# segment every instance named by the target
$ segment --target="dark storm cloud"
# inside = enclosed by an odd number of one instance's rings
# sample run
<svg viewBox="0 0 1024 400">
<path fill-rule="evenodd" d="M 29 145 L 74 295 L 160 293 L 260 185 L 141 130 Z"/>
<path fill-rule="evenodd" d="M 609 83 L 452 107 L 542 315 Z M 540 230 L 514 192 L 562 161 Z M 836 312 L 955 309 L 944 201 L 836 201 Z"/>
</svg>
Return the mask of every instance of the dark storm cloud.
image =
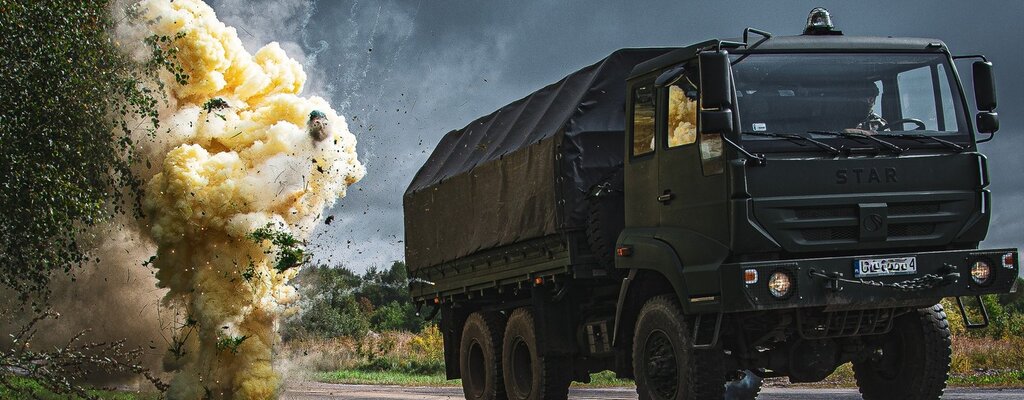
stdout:
<svg viewBox="0 0 1024 400">
<path fill-rule="evenodd" d="M 1003 131 L 981 149 L 989 155 L 995 215 L 986 246 L 1020 246 L 1024 235 L 1024 183 L 1021 176 L 1024 165 L 1016 151 L 1024 145 L 1024 118 L 1018 112 L 1024 105 L 1024 62 L 1020 51 L 1009 43 L 1019 35 L 1024 3 L 1005 1 L 978 2 L 928 1 L 911 2 L 787 1 L 764 2 L 598 1 L 282 1 L 248 2 L 228 0 L 213 3 L 221 18 L 235 27 L 251 51 L 270 40 L 282 41 L 286 50 L 301 51 L 310 78 L 309 91 L 327 98 L 348 118 L 349 128 L 358 136 L 360 156 L 368 168 L 367 177 L 350 191 L 350 195 L 329 212 L 337 219 L 317 231 L 313 248 L 324 260 L 342 261 L 358 269 L 403 258 L 401 196 L 410 180 L 442 135 L 593 62 L 621 47 L 680 46 L 713 37 L 737 37 L 745 26 L 753 26 L 779 34 L 799 34 L 811 7 L 819 5 L 830 9 L 838 27 L 850 35 L 935 37 L 944 40 L 954 53 L 985 53 L 996 65 Z M 963 64 L 964 81 L 969 82 L 969 65 Z"/>
</svg>

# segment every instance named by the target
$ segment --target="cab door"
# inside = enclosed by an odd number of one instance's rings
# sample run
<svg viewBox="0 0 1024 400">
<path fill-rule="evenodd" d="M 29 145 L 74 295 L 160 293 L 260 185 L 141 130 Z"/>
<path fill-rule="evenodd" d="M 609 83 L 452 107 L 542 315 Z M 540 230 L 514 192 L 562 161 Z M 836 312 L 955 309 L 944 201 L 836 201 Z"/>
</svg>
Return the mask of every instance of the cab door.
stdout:
<svg viewBox="0 0 1024 400">
<path fill-rule="evenodd" d="M 661 120 L 665 122 L 658 131 L 659 142 L 657 204 L 659 211 L 659 226 L 683 228 L 711 238 L 722 243 L 728 243 L 729 226 L 726 197 L 726 181 L 722 166 L 722 143 L 719 135 L 700 135 L 698 131 L 700 103 L 700 81 L 698 64 L 695 60 L 684 64 L 683 72 L 680 77 L 659 90 Z"/>
<path fill-rule="evenodd" d="M 658 159 L 660 151 L 657 147 L 657 139 L 658 125 L 662 124 L 657 117 L 659 98 L 654 83 L 654 75 L 628 82 L 627 116 L 626 153 L 624 171 L 625 226 L 639 228 L 656 227 L 659 223 L 659 204 L 656 199 L 658 191 Z"/>
</svg>

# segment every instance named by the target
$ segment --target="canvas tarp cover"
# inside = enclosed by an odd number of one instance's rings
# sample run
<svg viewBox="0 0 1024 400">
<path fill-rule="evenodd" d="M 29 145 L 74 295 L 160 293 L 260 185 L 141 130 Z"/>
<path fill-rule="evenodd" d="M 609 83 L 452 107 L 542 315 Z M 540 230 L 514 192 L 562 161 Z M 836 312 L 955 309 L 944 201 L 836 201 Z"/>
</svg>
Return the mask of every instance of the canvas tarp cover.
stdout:
<svg viewBox="0 0 1024 400">
<path fill-rule="evenodd" d="M 590 188 L 622 164 L 623 148 L 625 81 L 635 64 L 665 53 L 670 49 L 625 49 L 617 51 L 604 59 L 446 135 L 413 179 L 404 196 L 406 260 L 410 270 L 436 265 L 481 251 L 526 240 L 585 227 L 587 207 L 585 195 Z"/>
</svg>

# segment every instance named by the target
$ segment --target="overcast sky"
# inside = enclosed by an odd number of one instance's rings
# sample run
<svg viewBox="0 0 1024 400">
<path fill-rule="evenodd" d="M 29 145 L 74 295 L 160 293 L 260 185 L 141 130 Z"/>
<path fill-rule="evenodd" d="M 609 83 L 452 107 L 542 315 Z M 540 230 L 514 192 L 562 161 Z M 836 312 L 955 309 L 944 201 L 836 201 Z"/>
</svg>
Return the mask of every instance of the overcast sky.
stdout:
<svg viewBox="0 0 1024 400">
<path fill-rule="evenodd" d="M 308 1 L 304 0 L 264 1 L 225 0 L 211 2 L 221 20 L 236 28 L 250 52 L 271 41 L 279 41 L 289 54 L 302 60 L 310 79 L 306 92 L 328 98 L 358 137 L 360 159 L 368 166 L 368 174 L 330 213 L 336 220 L 319 228 L 310 246 L 319 259 L 361 270 L 373 265 L 384 266 L 403 258 L 402 192 L 442 135 L 624 47 L 680 46 L 715 37 L 737 37 L 747 25 L 779 35 L 799 34 L 813 5 L 829 8 L 836 26 L 849 35 L 910 36 L 938 38 L 945 41 L 954 54 L 982 53 L 995 63 L 1002 129 L 993 141 L 981 146 L 990 159 L 994 216 L 985 247 L 1024 245 L 1024 162 L 1020 155 L 1024 140 L 1024 56 L 1016 44 L 1023 33 L 1024 1 L 771 1 L 643 1 Z M 964 80 L 969 81 L 969 65 L 963 64 Z"/>
</svg>

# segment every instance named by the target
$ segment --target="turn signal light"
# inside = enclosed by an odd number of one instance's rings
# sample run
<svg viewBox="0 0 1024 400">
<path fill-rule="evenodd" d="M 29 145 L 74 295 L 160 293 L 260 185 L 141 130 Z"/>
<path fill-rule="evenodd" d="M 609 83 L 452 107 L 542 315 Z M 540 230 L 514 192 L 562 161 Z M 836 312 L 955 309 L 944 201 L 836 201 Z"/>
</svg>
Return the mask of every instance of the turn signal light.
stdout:
<svg viewBox="0 0 1024 400">
<path fill-rule="evenodd" d="M 632 248 L 627 246 L 623 246 L 625 247 L 618 247 L 616 250 L 616 255 L 620 257 L 626 257 L 631 255 L 632 253 Z"/>
<path fill-rule="evenodd" d="M 1013 253 L 1005 253 L 1002 258 L 1003 267 L 1008 269 L 1012 269 L 1015 268 L 1015 258 Z"/>
<path fill-rule="evenodd" d="M 745 284 L 750 285 L 758 283 L 758 271 L 755 269 L 745 269 L 744 272 L 744 278 Z"/>
</svg>

